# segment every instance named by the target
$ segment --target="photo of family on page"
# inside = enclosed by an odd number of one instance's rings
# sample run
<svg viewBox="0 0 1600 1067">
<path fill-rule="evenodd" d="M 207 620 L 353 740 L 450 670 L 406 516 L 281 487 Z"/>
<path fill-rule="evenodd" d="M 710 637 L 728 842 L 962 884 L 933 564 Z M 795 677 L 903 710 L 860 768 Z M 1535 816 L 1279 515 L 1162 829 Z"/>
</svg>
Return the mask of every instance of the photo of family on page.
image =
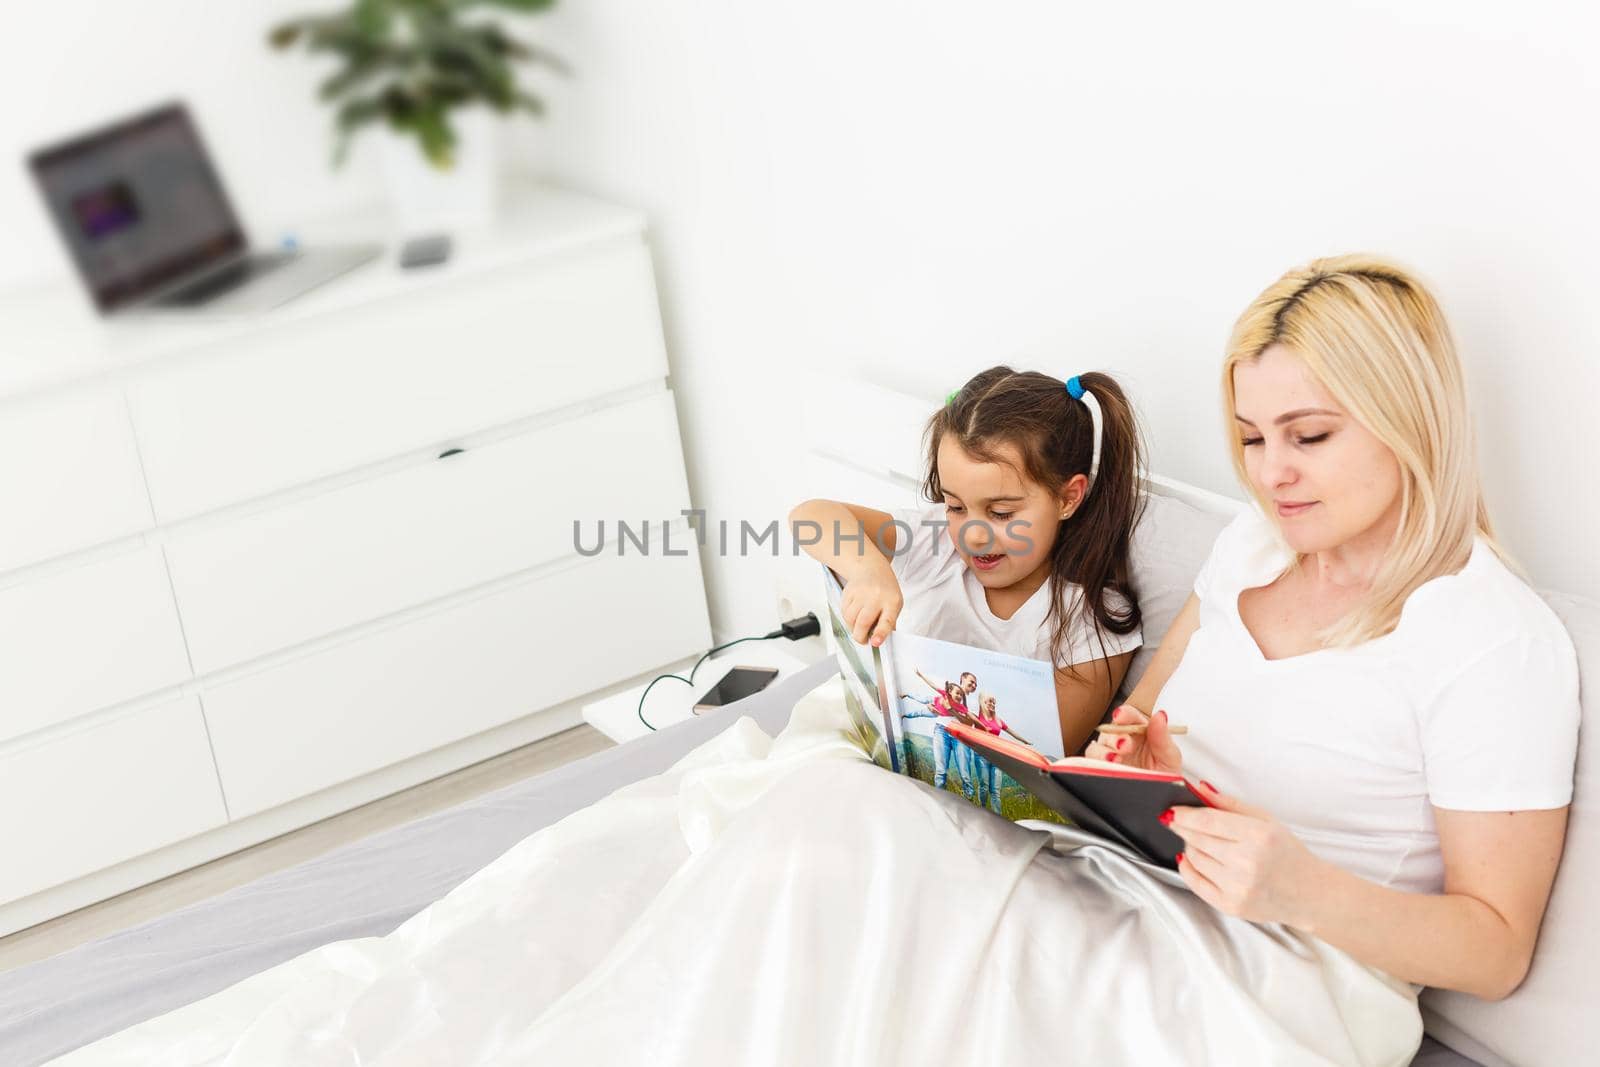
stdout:
<svg viewBox="0 0 1600 1067">
<path fill-rule="evenodd" d="M 842 587 L 825 567 L 830 629 L 836 649 L 855 741 L 878 765 L 955 793 L 1012 821 L 1030 819 L 1065 820 L 978 751 L 958 740 L 947 727 L 957 722 L 1031 747 L 1052 760 L 1063 757 L 1052 670 L 1048 663 L 896 630 L 877 648 L 856 643 L 843 623 L 839 605 Z"/>
</svg>

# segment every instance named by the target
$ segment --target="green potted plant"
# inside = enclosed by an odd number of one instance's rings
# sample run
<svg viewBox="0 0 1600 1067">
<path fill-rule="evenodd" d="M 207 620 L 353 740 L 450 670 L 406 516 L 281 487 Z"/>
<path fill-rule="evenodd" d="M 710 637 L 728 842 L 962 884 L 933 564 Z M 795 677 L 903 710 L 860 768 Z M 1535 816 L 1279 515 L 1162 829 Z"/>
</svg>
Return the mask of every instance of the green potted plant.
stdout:
<svg viewBox="0 0 1600 1067">
<path fill-rule="evenodd" d="M 344 12 L 296 17 L 271 29 L 268 42 L 280 50 L 300 45 L 312 54 L 331 54 L 339 63 L 319 85 L 318 96 L 334 109 L 334 163 L 343 163 L 353 137 L 368 127 L 379 130 L 385 180 L 403 227 L 480 224 L 492 217 L 498 168 L 494 140 L 496 120 L 521 114 L 540 117 L 545 111 L 543 100 L 518 79 L 519 67 L 541 65 L 562 74 L 568 69 L 556 55 L 511 36 L 493 15 L 539 13 L 554 6 L 555 0 L 357 0 Z"/>
</svg>

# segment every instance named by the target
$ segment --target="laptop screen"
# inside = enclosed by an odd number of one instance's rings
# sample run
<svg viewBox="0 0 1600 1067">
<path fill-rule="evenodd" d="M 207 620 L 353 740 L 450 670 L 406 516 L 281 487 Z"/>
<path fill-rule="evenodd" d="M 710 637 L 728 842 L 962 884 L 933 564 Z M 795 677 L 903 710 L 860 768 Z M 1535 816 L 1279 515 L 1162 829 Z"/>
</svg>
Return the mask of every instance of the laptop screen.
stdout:
<svg viewBox="0 0 1600 1067">
<path fill-rule="evenodd" d="M 185 274 L 245 250 L 245 238 L 193 124 L 182 105 L 171 105 L 34 153 L 29 162 L 52 217 L 98 307 L 104 312 L 129 303 Z"/>
</svg>

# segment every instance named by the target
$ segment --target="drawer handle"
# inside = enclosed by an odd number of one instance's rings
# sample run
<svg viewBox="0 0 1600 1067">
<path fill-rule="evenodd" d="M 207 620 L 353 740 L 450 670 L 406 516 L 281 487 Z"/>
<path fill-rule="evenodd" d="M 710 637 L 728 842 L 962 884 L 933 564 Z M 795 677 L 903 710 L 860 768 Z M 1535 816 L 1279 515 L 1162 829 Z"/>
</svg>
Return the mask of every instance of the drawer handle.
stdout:
<svg viewBox="0 0 1600 1067">
<path fill-rule="evenodd" d="M 440 459 L 444 459 L 461 453 L 466 450 L 462 448 L 457 447 L 448 449 L 440 453 L 437 458 Z"/>
</svg>

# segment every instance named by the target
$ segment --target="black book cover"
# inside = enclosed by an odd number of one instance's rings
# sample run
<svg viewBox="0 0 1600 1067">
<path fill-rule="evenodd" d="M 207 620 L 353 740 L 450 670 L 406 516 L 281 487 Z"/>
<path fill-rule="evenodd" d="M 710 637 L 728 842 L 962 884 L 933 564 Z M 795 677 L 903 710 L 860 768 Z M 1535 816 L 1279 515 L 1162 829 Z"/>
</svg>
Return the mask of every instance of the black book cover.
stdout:
<svg viewBox="0 0 1600 1067">
<path fill-rule="evenodd" d="M 1160 823 L 1160 815 L 1169 808 L 1184 806 L 1210 806 L 1184 782 L 1144 777 L 1134 774 L 1117 774 L 1114 763 L 1082 772 L 1040 767 L 1043 757 L 1027 749 L 1028 758 L 1011 751 L 1021 747 L 1005 743 L 986 743 L 985 735 L 958 724 L 948 728 L 1052 809 L 1081 828 L 1133 850 L 1154 863 L 1176 870 L 1176 855 L 1185 848 L 1182 838 Z"/>
</svg>

